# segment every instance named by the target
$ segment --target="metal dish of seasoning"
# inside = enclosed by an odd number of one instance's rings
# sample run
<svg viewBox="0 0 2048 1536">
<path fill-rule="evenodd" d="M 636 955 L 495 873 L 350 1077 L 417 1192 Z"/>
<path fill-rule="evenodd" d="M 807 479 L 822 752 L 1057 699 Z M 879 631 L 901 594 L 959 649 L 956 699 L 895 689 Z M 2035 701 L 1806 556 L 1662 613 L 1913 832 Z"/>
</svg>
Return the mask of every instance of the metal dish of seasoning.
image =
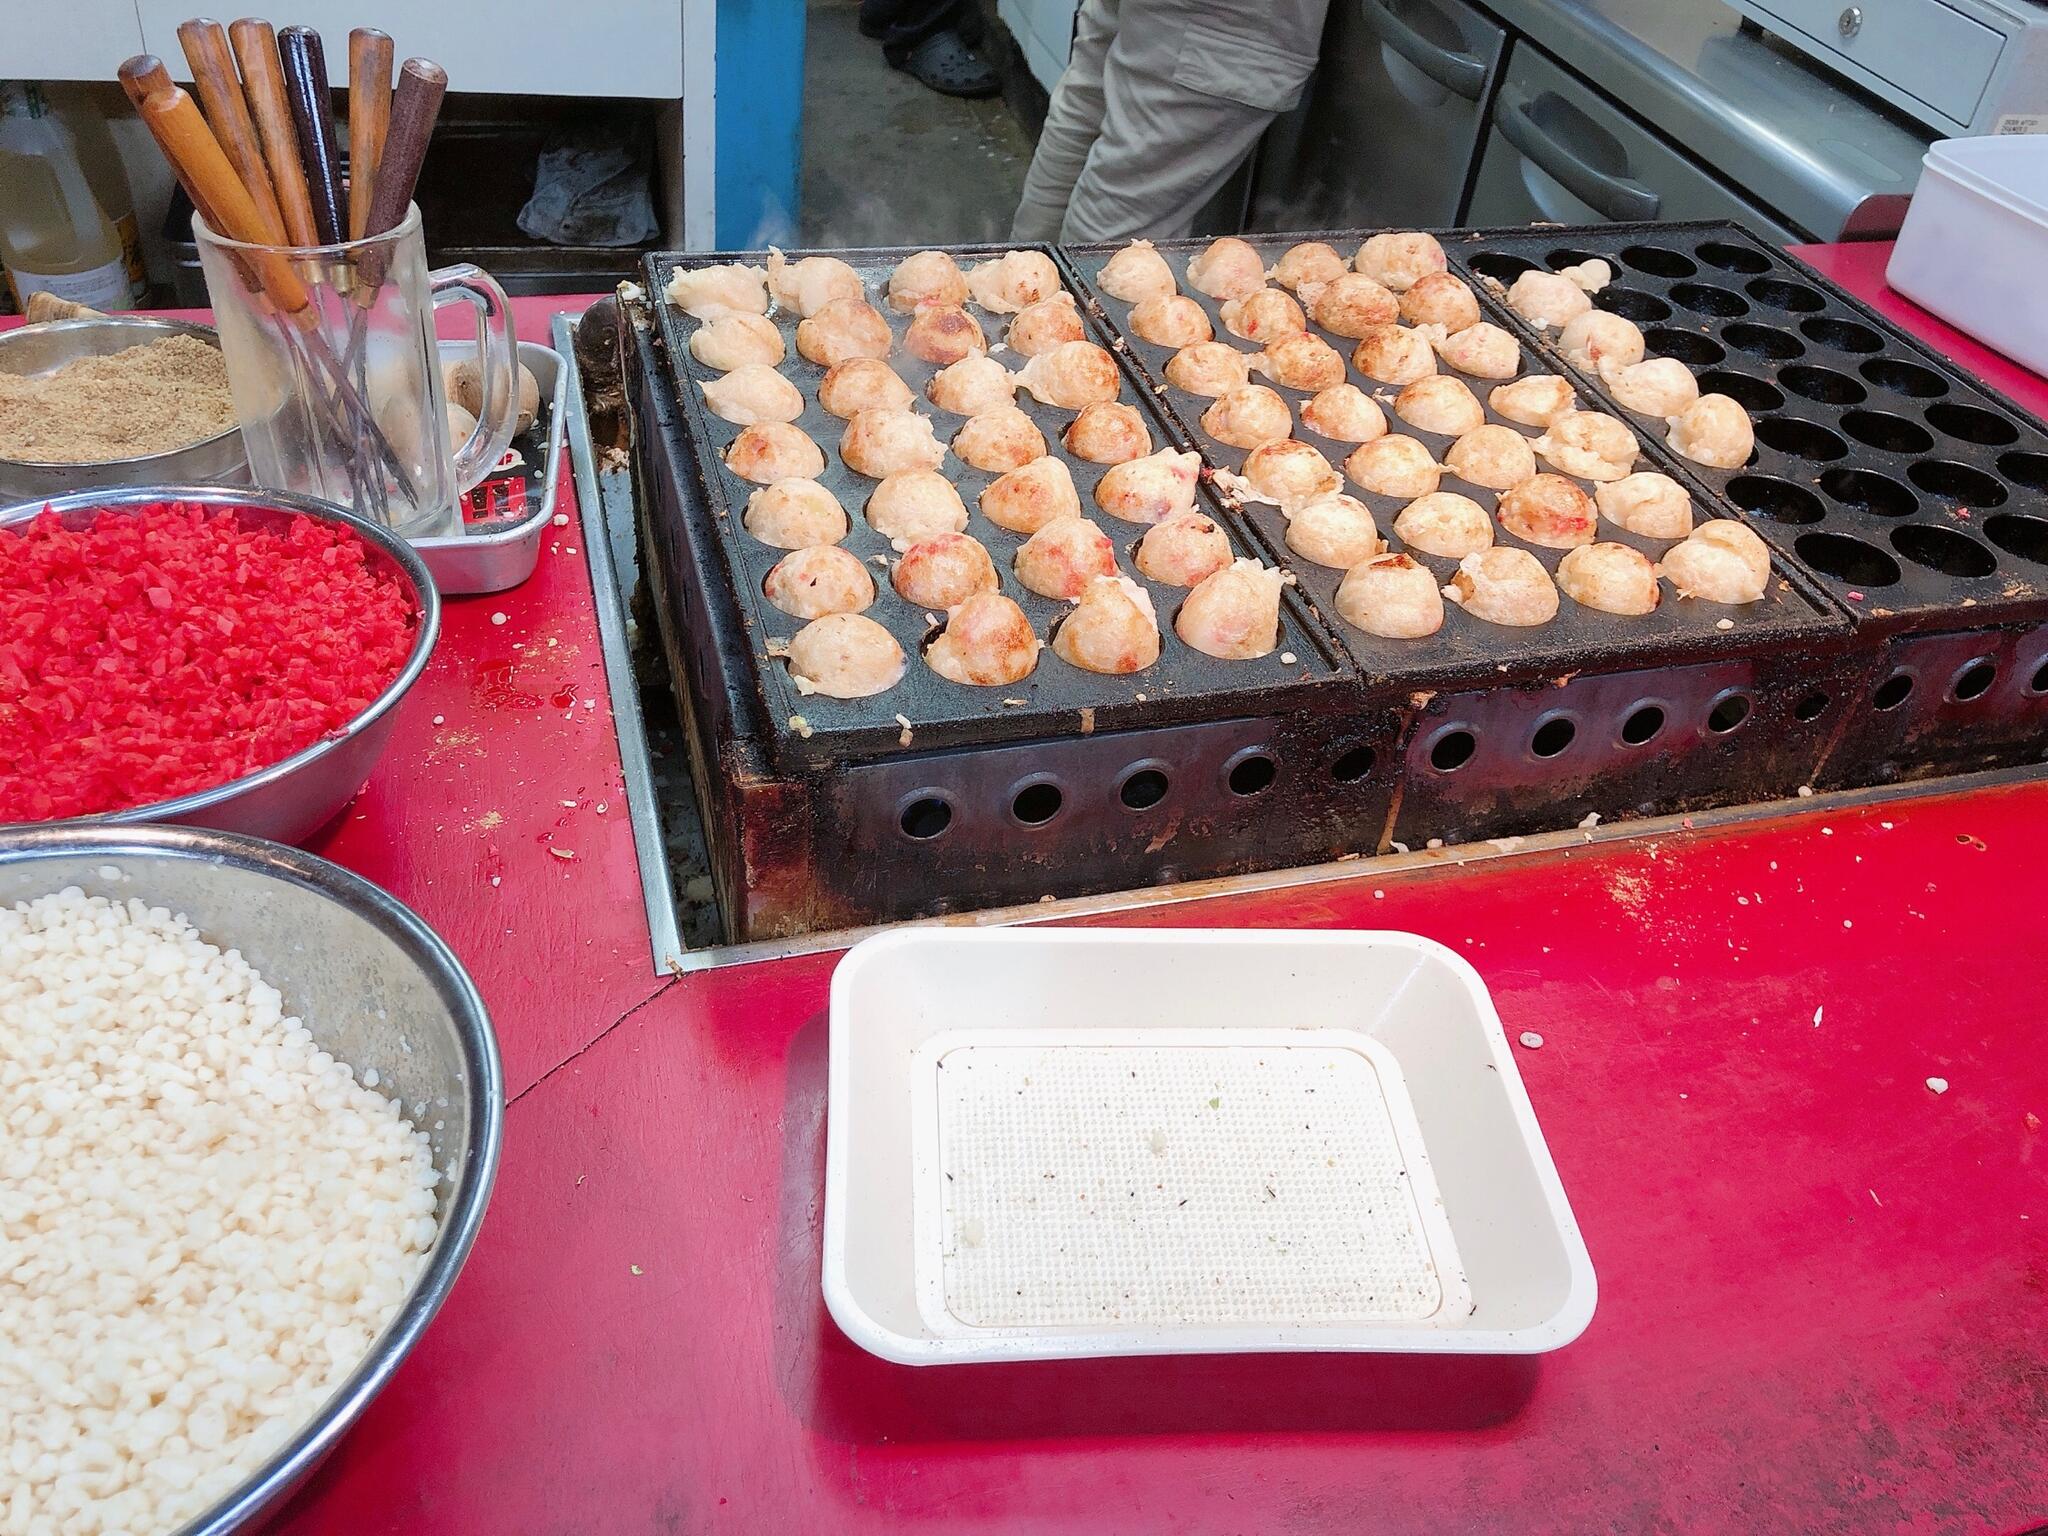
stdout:
<svg viewBox="0 0 2048 1536">
<path fill-rule="evenodd" d="M 75 461 L 11 458 L 0 452 L 0 500 L 10 501 L 63 495 L 83 488 L 151 485 L 248 484 L 245 447 L 237 424 L 179 446 L 131 456 Z M 120 316 L 68 320 L 23 327 L 0 335 L 0 374 L 42 379 L 85 359 L 100 358 L 174 338 L 192 338 L 218 349 L 218 334 L 210 327 L 181 320 Z"/>
<path fill-rule="evenodd" d="M 404 539 L 334 504 L 290 493 L 183 486 L 91 491 L 0 507 L 0 530 L 23 524 L 48 511 L 73 528 L 85 528 L 101 517 L 135 514 L 156 503 L 195 503 L 209 510 L 232 510 L 244 527 L 275 528 L 298 515 L 342 524 L 366 545 L 373 566 L 393 577 L 416 614 L 411 647 L 399 672 L 344 725 L 281 760 L 229 780 L 174 797 L 97 814 L 62 818 L 38 825 L 173 823 L 247 834 L 283 843 L 300 843 L 333 819 L 364 784 L 387 742 L 401 702 L 423 672 L 439 635 L 440 600 L 433 578 L 419 554 Z"/>
</svg>

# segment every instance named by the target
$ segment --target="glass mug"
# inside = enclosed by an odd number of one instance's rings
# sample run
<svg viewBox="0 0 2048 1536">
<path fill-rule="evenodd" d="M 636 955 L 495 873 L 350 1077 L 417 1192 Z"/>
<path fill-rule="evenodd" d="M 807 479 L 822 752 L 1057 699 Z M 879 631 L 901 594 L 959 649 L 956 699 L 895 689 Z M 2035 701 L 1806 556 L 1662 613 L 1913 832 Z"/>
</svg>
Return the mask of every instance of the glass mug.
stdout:
<svg viewBox="0 0 2048 1536">
<path fill-rule="evenodd" d="M 253 479 L 258 486 L 320 497 L 352 508 L 410 540 L 461 534 L 460 495 L 490 473 L 511 441 L 518 411 L 517 349 L 506 296 L 496 281 L 473 264 L 428 271 L 418 208 L 412 204 L 400 224 L 384 235 L 326 246 L 278 247 L 247 244 L 218 235 L 197 215 L 192 222 Z M 451 444 L 434 311 L 455 301 L 470 303 L 477 313 L 481 408 L 465 442 Z"/>
</svg>

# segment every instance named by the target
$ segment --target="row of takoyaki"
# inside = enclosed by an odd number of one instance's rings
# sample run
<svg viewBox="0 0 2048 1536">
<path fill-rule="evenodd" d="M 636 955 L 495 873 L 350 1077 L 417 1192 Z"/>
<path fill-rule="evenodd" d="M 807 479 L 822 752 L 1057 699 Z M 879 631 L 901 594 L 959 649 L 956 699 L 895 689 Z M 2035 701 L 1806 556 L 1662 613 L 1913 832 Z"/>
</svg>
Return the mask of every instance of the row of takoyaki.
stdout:
<svg viewBox="0 0 2048 1536">
<path fill-rule="evenodd" d="M 1024 585 L 1074 603 L 1051 627 L 1050 650 L 1081 671 L 1126 676 L 1153 666 L 1162 652 L 1159 623 L 1149 590 L 1120 572 L 1106 534 L 1083 518 L 1069 517 L 1050 522 L 1019 550 L 1014 567 Z M 941 597 L 946 618 L 923 643 L 923 658 L 932 671 L 954 683 L 990 687 L 1014 685 L 1032 674 L 1044 647 L 1022 607 L 1001 593 L 988 551 L 964 534 L 950 533 L 912 545 L 891 577 L 900 593 L 914 601 Z M 824 592 L 846 603 L 811 620 L 790 640 L 786 660 L 798 691 L 850 699 L 884 692 L 900 680 L 907 666 L 904 650 L 887 628 L 858 611 L 874 599 L 873 583 L 858 560 L 834 546 L 811 547 L 787 556 L 767 577 L 770 598 L 789 611 L 809 610 Z M 1172 621 L 1180 640 L 1207 655 L 1231 661 L 1264 657 L 1277 646 L 1283 573 L 1250 560 L 1233 559 L 1219 529 L 1203 518 L 1182 524 L 1160 524 L 1145 540 L 1169 534 L 1159 559 L 1206 559 L 1220 541 L 1222 562 L 1195 581 Z M 1145 570 L 1149 560 L 1142 544 L 1137 563 Z"/>
<path fill-rule="evenodd" d="M 1097 278 L 1106 293 L 1133 304 L 1128 324 L 1144 340 L 1179 349 L 1167 366 L 1168 381 L 1193 393 L 1222 397 L 1245 386 L 1252 371 L 1305 393 L 1342 388 L 1344 359 L 1308 325 L 1357 341 L 1351 365 L 1373 381 L 1402 388 L 1436 374 L 1436 358 L 1470 377 L 1510 380 L 1520 369 L 1520 347 L 1508 332 L 1486 321 L 1470 286 L 1450 272 L 1438 241 L 1423 233 L 1373 235 L 1348 264 L 1329 244 L 1310 241 L 1291 247 L 1269 271 L 1250 243 L 1231 236 L 1217 241 L 1189 260 L 1189 285 L 1219 300 L 1224 329 L 1263 348 L 1251 354 L 1217 341 L 1204 307 L 1180 294 L 1170 266 L 1149 242 L 1135 241 L 1111 257 Z M 1624 317 L 1593 308 L 1590 295 L 1612 277 L 1606 263 L 1596 260 L 1555 273 L 1532 268 L 1502 291 L 1509 305 L 1538 328 L 1557 328 L 1559 346 L 1573 361 L 1598 373 L 1625 407 L 1667 419 L 1672 449 L 1705 465 L 1733 468 L 1747 461 L 1754 444 L 1748 412 L 1726 395 L 1701 396 L 1692 374 L 1672 359 L 1647 359 L 1640 329 Z M 1346 395 L 1321 400 L 1316 414 L 1340 426 L 1357 407 Z M 1322 431 L 1305 408 L 1304 422 Z"/>
</svg>

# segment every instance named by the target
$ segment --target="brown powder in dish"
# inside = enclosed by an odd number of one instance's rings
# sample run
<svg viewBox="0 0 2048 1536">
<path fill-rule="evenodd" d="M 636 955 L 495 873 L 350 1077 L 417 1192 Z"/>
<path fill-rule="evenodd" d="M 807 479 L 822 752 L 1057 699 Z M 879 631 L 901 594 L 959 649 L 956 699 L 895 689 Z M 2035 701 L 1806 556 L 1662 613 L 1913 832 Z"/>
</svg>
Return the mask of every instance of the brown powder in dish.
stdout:
<svg viewBox="0 0 2048 1536">
<path fill-rule="evenodd" d="M 194 336 L 174 336 L 104 356 L 79 359 L 46 376 L 34 377 L 0 373 L 0 458 L 23 462 L 84 463 L 135 457 L 184 447 L 211 437 L 236 424 L 221 351 Z"/>
</svg>

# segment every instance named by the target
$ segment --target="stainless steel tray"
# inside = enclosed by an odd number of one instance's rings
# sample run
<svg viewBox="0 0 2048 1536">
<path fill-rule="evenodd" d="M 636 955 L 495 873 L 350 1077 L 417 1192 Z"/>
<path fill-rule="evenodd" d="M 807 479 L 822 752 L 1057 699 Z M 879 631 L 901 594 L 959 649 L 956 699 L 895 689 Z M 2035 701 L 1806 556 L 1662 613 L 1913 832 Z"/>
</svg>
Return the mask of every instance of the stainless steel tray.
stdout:
<svg viewBox="0 0 2048 1536">
<path fill-rule="evenodd" d="M 532 433 L 543 442 L 537 505 L 518 523 L 451 536 L 413 541 L 444 595 L 472 595 L 500 591 L 521 585 L 537 565 L 542 537 L 557 509 L 562 464 L 567 380 L 560 353 L 538 343 L 520 342 L 520 359 L 533 373 L 542 395 L 544 418 Z M 442 342 L 439 347 L 444 362 L 460 358 L 474 349 L 469 342 Z"/>
</svg>

